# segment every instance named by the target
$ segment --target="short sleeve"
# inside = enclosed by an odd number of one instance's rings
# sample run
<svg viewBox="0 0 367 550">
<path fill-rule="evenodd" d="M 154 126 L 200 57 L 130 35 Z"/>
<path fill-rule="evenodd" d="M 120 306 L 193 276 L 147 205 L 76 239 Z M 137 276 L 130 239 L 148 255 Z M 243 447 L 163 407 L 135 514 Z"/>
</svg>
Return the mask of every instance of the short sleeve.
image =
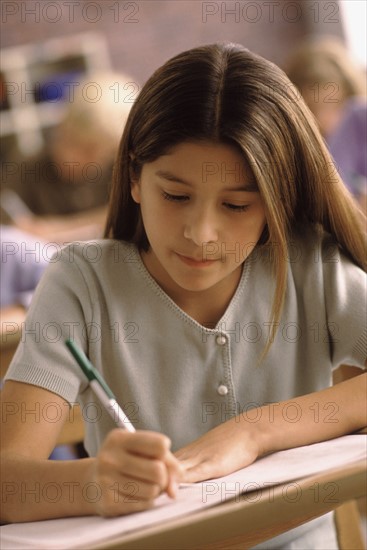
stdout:
<svg viewBox="0 0 367 550">
<path fill-rule="evenodd" d="M 365 366 L 367 355 L 367 321 L 366 314 L 367 292 L 367 284 L 366 273 L 340 252 L 339 248 L 329 240 L 325 240 L 323 248 L 323 263 L 324 281 L 325 303 L 332 363 L 335 368 L 341 364 L 346 364 L 361 367 Z"/>
</svg>

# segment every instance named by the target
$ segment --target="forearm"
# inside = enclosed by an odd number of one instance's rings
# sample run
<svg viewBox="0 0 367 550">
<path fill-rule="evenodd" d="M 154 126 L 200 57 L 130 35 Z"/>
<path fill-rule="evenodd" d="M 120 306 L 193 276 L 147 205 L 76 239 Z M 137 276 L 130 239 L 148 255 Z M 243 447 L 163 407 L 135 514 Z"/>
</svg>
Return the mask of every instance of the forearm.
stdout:
<svg viewBox="0 0 367 550">
<path fill-rule="evenodd" d="M 254 433 L 259 442 L 260 456 L 272 452 L 318 442 L 351 433 L 365 427 L 367 423 L 367 405 L 366 401 L 367 389 L 367 374 L 363 374 L 326 389 L 289 400 L 264 406 L 261 409 L 261 415 L 258 422 L 253 425 Z M 246 418 L 241 418 L 244 422 L 248 425 Z"/>
<path fill-rule="evenodd" d="M 1 522 L 22 522 L 72 516 L 92 515 L 95 511 L 92 505 L 98 497 L 98 487 L 92 481 L 91 470 L 95 459 L 84 459 L 72 461 L 60 461 L 33 459 L 9 451 L 2 453 L 2 499 Z"/>
</svg>

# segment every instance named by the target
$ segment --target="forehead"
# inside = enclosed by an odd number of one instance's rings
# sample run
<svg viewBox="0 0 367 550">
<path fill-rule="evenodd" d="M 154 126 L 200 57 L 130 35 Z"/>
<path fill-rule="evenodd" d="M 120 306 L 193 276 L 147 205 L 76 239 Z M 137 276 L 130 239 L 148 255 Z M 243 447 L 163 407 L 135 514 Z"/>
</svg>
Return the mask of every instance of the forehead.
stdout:
<svg viewBox="0 0 367 550">
<path fill-rule="evenodd" d="M 170 174 L 187 179 L 191 176 L 196 180 L 200 177 L 203 182 L 210 180 L 219 179 L 223 184 L 231 182 L 240 183 L 256 183 L 249 165 L 240 149 L 235 145 L 220 142 L 200 141 L 193 142 L 183 142 L 173 147 L 150 164 L 151 168 L 160 174 L 169 176 Z"/>
</svg>

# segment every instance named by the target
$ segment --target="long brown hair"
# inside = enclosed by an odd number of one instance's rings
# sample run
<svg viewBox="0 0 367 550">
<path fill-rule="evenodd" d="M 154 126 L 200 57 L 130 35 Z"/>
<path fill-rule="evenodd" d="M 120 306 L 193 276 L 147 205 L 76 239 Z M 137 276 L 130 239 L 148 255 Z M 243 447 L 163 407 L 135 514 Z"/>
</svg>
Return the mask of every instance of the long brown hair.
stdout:
<svg viewBox="0 0 367 550">
<path fill-rule="evenodd" d="M 132 108 L 122 138 L 117 159 L 105 236 L 136 243 L 138 247 L 148 249 L 149 245 L 140 216 L 140 207 L 132 199 L 130 192 L 131 178 L 138 177 L 143 165 L 156 159 L 174 146 L 185 141 L 205 140 L 236 144 L 242 151 L 252 170 L 264 202 L 267 224 L 266 241 L 272 248 L 273 265 L 277 283 L 273 303 L 271 317 L 276 323 L 280 316 L 286 288 L 287 264 L 287 245 L 292 230 L 305 224 L 311 224 L 332 234 L 339 246 L 361 267 L 366 268 L 365 237 L 360 213 L 338 174 L 310 112 L 294 86 L 277 66 L 239 45 L 226 43 L 203 46 L 179 54 L 160 67 L 146 83 Z"/>
</svg>

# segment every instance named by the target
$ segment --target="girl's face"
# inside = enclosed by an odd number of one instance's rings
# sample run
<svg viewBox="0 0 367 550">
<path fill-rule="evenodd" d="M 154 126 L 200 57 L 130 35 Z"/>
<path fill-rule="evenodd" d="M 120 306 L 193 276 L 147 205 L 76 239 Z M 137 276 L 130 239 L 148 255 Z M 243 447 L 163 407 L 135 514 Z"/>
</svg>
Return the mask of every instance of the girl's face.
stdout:
<svg viewBox="0 0 367 550">
<path fill-rule="evenodd" d="M 236 147 L 227 144 L 207 142 L 183 142 L 154 161 L 144 165 L 139 180 L 132 182 L 132 198 L 140 204 L 143 223 L 151 247 L 142 257 L 147 269 L 173 300 L 186 291 L 199 293 L 212 288 L 230 294 L 237 286 L 241 273 L 241 265 L 253 249 L 260 237 L 266 223 L 263 202 L 253 177 L 242 155 Z"/>
</svg>

